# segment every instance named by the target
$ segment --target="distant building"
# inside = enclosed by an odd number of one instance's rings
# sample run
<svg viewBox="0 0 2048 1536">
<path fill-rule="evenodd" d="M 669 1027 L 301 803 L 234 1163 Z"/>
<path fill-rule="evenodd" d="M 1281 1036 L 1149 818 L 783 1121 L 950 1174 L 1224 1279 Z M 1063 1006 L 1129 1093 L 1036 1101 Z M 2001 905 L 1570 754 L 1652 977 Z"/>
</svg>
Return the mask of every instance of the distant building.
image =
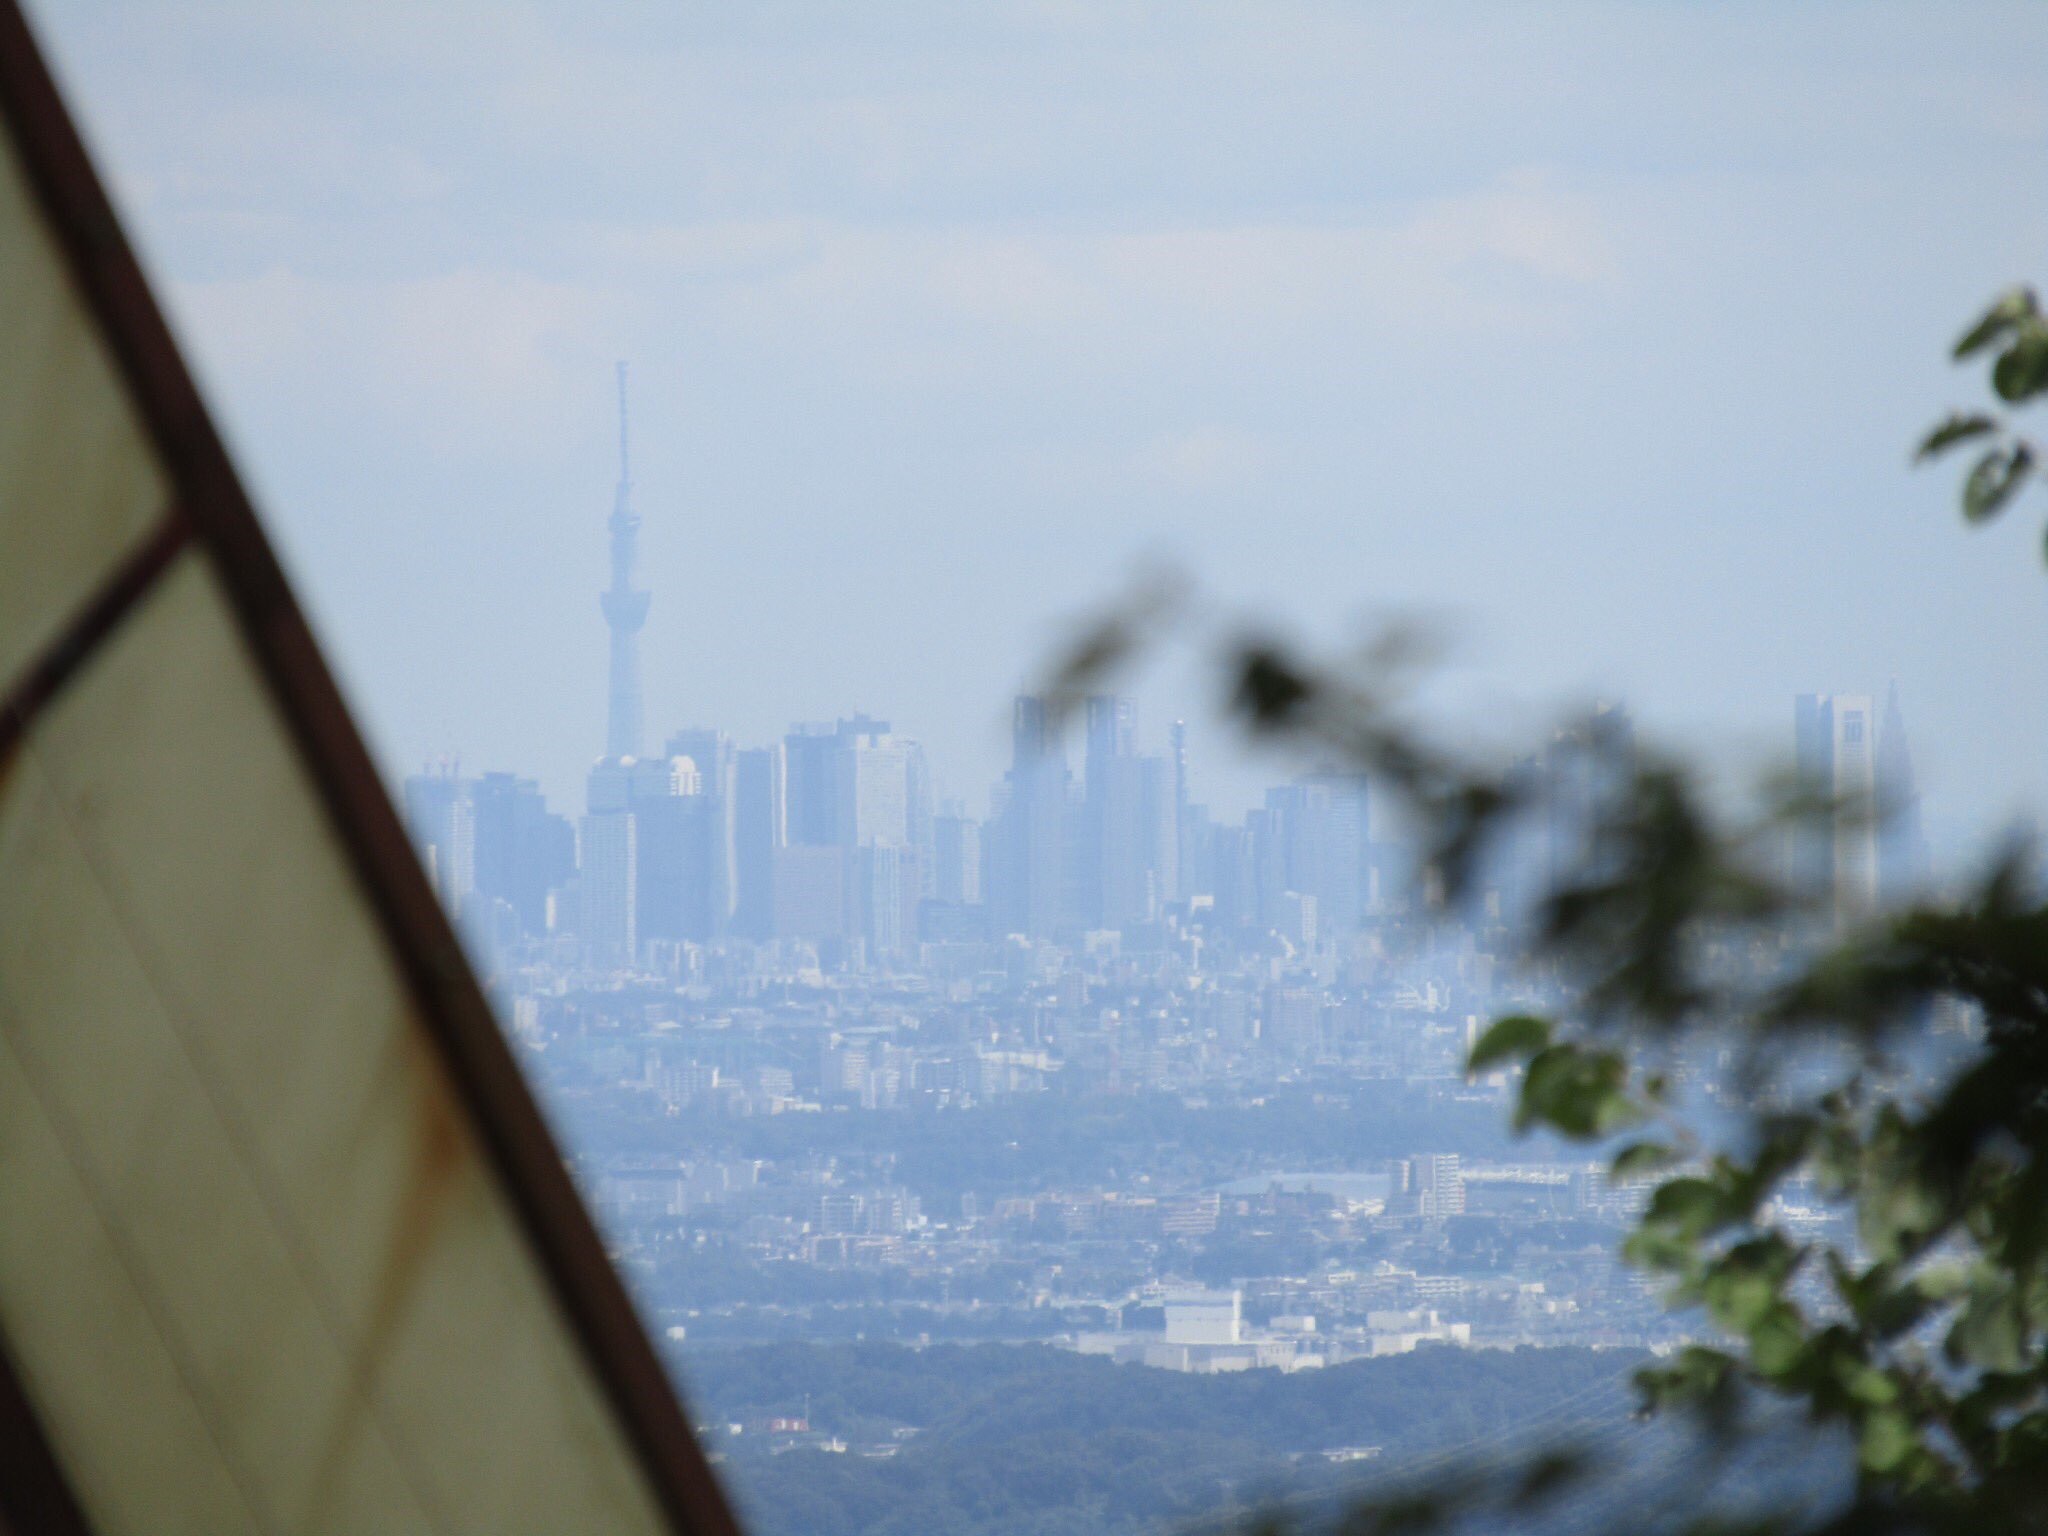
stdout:
<svg viewBox="0 0 2048 1536">
<path fill-rule="evenodd" d="M 839 926 L 843 935 L 861 938 L 871 955 L 901 953 L 915 937 L 917 905 L 932 881 L 934 831 L 929 774 L 921 744 L 893 734 L 887 722 L 857 715 L 829 725 L 801 725 L 784 737 L 787 850 L 829 848 L 841 851 L 843 909 Z M 804 903 L 800 913 L 775 910 L 774 931 L 780 936 L 796 936 L 799 928 L 817 928 L 822 912 L 823 859 L 780 859 L 792 873 L 776 880 Z"/>
<path fill-rule="evenodd" d="M 1058 723 L 1044 698 L 1021 696 L 1014 701 L 1012 719 L 1012 764 L 999 792 L 987 847 L 987 899 L 992 933 L 1049 939 L 1068 921 L 1071 910 L 1067 874 L 1068 768 Z"/>
<path fill-rule="evenodd" d="M 1204 1291 L 1171 1292 L 1164 1298 L 1165 1342 L 1172 1345 L 1236 1345 L 1242 1340 L 1242 1293 L 1238 1291 Z"/>
<path fill-rule="evenodd" d="M 679 869 L 684 839 L 677 826 L 684 812 L 670 804 L 674 799 L 701 795 L 702 779 L 690 759 L 607 758 L 593 766 L 586 784 L 587 811 L 579 828 L 580 853 L 581 937 L 592 964 L 627 967 L 638 962 L 642 921 L 652 919 L 659 930 L 653 937 L 671 938 L 674 887 L 683 877 Z M 649 880 L 642 861 L 642 818 L 649 820 L 648 850 L 657 858 Z"/>
<path fill-rule="evenodd" d="M 1889 692 L 1881 721 L 1870 695 L 1799 695 L 1794 706 L 1795 769 L 1804 792 L 1827 806 L 1794 829 L 1787 870 L 1797 886 L 1818 898 L 1838 928 L 1866 919 L 1887 903 L 1906 899 L 1924 878 L 1926 859 L 1919 800 L 1895 685 Z"/>
<path fill-rule="evenodd" d="M 961 905 L 976 905 L 982 900 L 982 867 L 981 824 L 965 816 L 956 807 L 934 818 L 933 895 L 938 901 Z"/>
<path fill-rule="evenodd" d="M 408 827 L 443 907 L 452 915 L 460 916 L 475 889 L 475 809 L 472 781 L 461 778 L 451 766 L 408 777 L 401 788 Z"/>
<path fill-rule="evenodd" d="M 473 882 L 478 896 L 504 904 L 514 913 L 521 932 L 537 937 L 547 932 L 549 895 L 569 882 L 575 872 L 575 832 L 569 820 L 550 812 L 536 782 L 507 773 L 484 773 L 470 788 L 473 811 Z"/>
<path fill-rule="evenodd" d="M 734 870 L 734 931 L 747 938 L 766 939 L 775 934 L 775 863 L 778 852 L 788 846 L 788 809 L 784 746 L 744 750 L 736 754 L 733 820 Z"/>
</svg>

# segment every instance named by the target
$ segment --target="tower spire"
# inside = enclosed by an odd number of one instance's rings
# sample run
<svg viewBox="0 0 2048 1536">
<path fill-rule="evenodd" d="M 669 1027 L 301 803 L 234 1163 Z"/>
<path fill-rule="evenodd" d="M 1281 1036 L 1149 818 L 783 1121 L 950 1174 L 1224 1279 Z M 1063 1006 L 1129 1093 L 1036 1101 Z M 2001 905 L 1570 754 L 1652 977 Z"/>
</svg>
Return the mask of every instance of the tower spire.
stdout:
<svg viewBox="0 0 2048 1536">
<path fill-rule="evenodd" d="M 639 755 L 642 732 L 642 702 L 638 635 L 646 619 L 650 594 L 634 588 L 639 518 L 632 509 L 628 430 L 627 363 L 617 363 L 620 464 L 614 506 L 608 525 L 610 544 L 610 585 L 599 598 L 610 635 L 606 757 L 619 758 Z"/>
</svg>

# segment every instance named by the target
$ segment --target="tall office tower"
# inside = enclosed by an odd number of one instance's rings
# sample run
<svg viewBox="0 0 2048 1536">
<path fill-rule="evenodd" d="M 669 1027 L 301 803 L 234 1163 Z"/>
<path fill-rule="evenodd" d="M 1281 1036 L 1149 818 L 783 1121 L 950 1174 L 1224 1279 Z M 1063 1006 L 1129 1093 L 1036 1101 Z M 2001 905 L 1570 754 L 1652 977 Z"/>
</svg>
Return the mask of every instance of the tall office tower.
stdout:
<svg viewBox="0 0 2048 1536">
<path fill-rule="evenodd" d="M 640 669 L 639 637 L 649 609 L 649 593 L 633 589 L 640 518 L 632 511 L 628 448 L 627 367 L 623 361 L 617 365 L 620 440 L 620 474 L 609 524 L 611 585 L 599 598 L 610 636 L 606 755 L 614 759 L 638 756 L 642 734 L 642 695 Z"/>
<path fill-rule="evenodd" d="M 981 823 L 966 817 L 958 805 L 950 805 L 934 819 L 934 843 L 932 897 L 940 902 L 962 906 L 975 904 L 981 901 Z"/>
<path fill-rule="evenodd" d="M 1880 825 L 1878 830 L 1879 894 L 1887 908 L 1907 903 L 1917 894 L 1927 874 L 1928 856 L 1921 815 L 1921 806 L 1900 706 L 1897 682 L 1888 686 L 1886 704 L 1878 732 L 1875 772 L 1875 786 Z"/>
<path fill-rule="evenodd" d="M 1803 794 L 1831 807 L 1834 797 L 1834 734 L 1832 698 L 1819 694 L 1804 694 L 1794 697 L 1794 742 L 1796 779 Z M 1834 879 L 1834 835 L 1832 811 L 1804 818 L 1792 828 L 1788 874 L 1795 887 L 1819 899 L 1825 895 L 1831 902 Z"/>
<path fill-rule="evenodd" d="M 902 955 L 915 935 L 915 919 L 918 896 L 916 857 L 906 844 L 876 844 L 857 848 L 853 867 L 859 887 L 856 893 L 857 917 L 871 957 L 882 958 Z"/>
<path fill-rule="evenodd" d="M 734 931 L 756 940 L 773 937 L 775 929 L 775 862 L 778 851 L 788 846 L 787 807 L 784 748 L 780 745 L 738 752 L 736 759 L 734 795 Z"/>
<path fill-rule="evenodd" d="M 799 725 L 783 743 L 787 805 L 787 841 L 790 848 L 893 849 L 899 853 L 880 862 L 887 874 L 882 884 L 860 878 L 860 869 L 876 867 L 876 861 L 843 860 L 855 909 L 848 920 L 851 933 L 868 940 L 872 954 L 900 951 L 905 928 L 899 912 L 877 910 L 876 901 L 892 902 L 899 882 L 906 882 L 912 914 L 925 885 L 923 866 L 929 857 L 932 835 L 930 776 L 921 744 L 893 734 L 888 722 L 858 714 L 829 725 Z M 801 893 L 807 911 L 816 910 L 823 879 L 809 862 L 791 890 Z M 777 920 L 778 933 L 789 926 Z"/>
<path fill-rule="evenodd" d="M 1596 824 L 1612 805 L 1613 797 L 1626 791 L 1635 760 L 1635 730 L 1629 713 L 1622 706 L 1602 704 L 1581 721 L 1559 728 L 1542 753 L 1540 772 L 1547 848 L 1546 890 L 1582 873 L 1594 851 L 1590 841 Z"/>
<path fill-rule="evenodd" d="M 667 758 L 688 758 L 700 774 L 705 805 L 697 814 L 706 821 L 706 882 L 702 898 L 710 926 L 709 936 L 721 936 L 730 930 L 737 903 L 736 876 L 737 855 L 736 748 L 726 733 L 707 727 L 693 727 L 671 734 L 664 749 Z"/>
<path fill-rule="evenodd" d="M 1050 938 L 1067 918 L 1066 848 L 1068 812 L 1068 769 L 1058 726 L 1043 697 L 1021 696 L 1014 701 L 1012 720 L 1013 763 L 1000 787 L 987 850 L 987 901 L 993 933 Z"/>
<path fill-rule="evenodd" d="M 928 899 L 936 892 L 936 827 L 934 782 L 922 743 L 906 741 L 906 842 L 915 860 L 915 896 Z"/>
<path fill-rule="evenodd" d="M 708 783 L 692 759 L 679 755 L 660 762 L 662 773 L 636 775 L 633 809 L 636 850 L 636 929 L 639 940 L 706 942 L 726 932 L 725 879 L 726 868 L 724 803 L 708 792 Z"/>
<path fill-rule="evenodd" d="M 589 963 L 604 967 L 630 966 L 638 953 L 636 843 L 634 817 L 629 811 L 592 812 L 583 818 L 579 828 L 579 883 L 581 935 Z"/>
<path fill-rule="evenodd" d="M 638 959 L 642 905 L 639 848 L 639 812 L 646 805 L 680 792 L 679 784 L 696 780 L 694 765 L 684 767 L 663 759 L 642 759 L 606 757 L 593 766 L 586 783 L 586 814 L 579 826 L 579 878 L 583 940 L 590 963 L 602 966 L 629 966 Z"/>
<path fill-rule="evenodd" d="M 1083 812 L 1074 851 L 1082 920 L 1090 927 L 1121 930 L 1150 920 L 1142 835 L 1142 772 L 1135 754 L 1135 703 L 1119 696 L 1094 696 L 1086 699 L 1083 774 Z"/>
<path fill-rule="evenodd" d="M 1305 776 L 1268 800 L 1283 816 L 1282 840 L 1290 889 L 1315 898 L 1319 932 L 1338 943 L 1359 929 L 1370 899 L 1371 883 L 1368 786 L 1363 774 L 1324 772 Z"/>
<path fill-rule="evenodd" d="M 1269 791 L 1265 807 L 1248 811 L 1244 823 L 1244 858 L 1240 896 L 1246 919 L 1262 928 L 1277 928 L 1285 920 L 1285 898 L 1291 888 L 1288 876 L 1285 828 L 1282 814 L 1273 804 L 1274 791 Z"/>
<path fill-rule="evenodd" d="M 1179 873 L 1181 888 L 1190 902 L 1205 895 L 1213 897 L 1216 890 L 1217 851 L 1216 838 L 1217 831 L 1206 804 L 1190 803 L 1182 818 L 1182 854 Z"/>
<path fill-rule="evenodd" d="M 1792 876 L 1829 905 L 1837 928 L 1865 919 L 1877 910 L 1880 900 L 1878 723 L 1870 695 L 1800 695 L 1795 701 L 1795 759 L 1800 781 L 1808 792 L 1832 801 L 1832 814 L 1816 818 L 1796 833 L 1792 851 Z M 1910 785 L 1910 762 L 1904 765 Z"/>
<path fill-rule="evenodd" d="M 835 842 L 858 847 L 908 846 L 917 815 L 912 808 L 913 790 L 926 791 L 920 747 L 890 733 L 889 723 L 862 716 L 839 722 L 832 761 Z M 930 819 L 928 806 L 922 819 Z"/>
<path fill-rule="evenodd" d="M 1210 825 L 1206 839 L 1206 877 L 1212 896 L 1216 922 L 1225 929 L 1253 924 L 1257 919 L 1257 884 L 1255 869 L 1254 831 L 1261 812 L 1248 813 L 1245 826 Z"/>
<path fill-rule="evenodd" d="M 854 882 L 855 851 L 837 845 L 791 844 L 776 851 L 773 866 L 773 936 L 819 943 L 844 939 L 854 934 L 853 914 L 858 904 L 858 893 L 849 889 Z"/>
<path fill-rule="evenodd" d="M 1085 702 L 1085 769 L 1130 754 L 1135 750 L 1136 709 L 1135 701 L 1125 696 L 1099 695 L 1088 697 Z"/>
<path fill-rule="evenodd" d="M 476 887 L 475 860 L 475 823 L 471 781 L 462 779 L 452 767 L 444 766 L 405 779 L 402 789 L 406 818 L 441 903 L 451 915 L 461 915 Z"/>
<path fill-rule="evenodd" d="M 1175 720 L 1169 730 L 1171 770 L 1171 829 L 1173 853 L 1173 877 L 1166 893 L 1171 900 L 1184 901 L 1196 893 L 1193 875 L 1195 851 L 1192 845 L 1193 831 L 1190 815 L 1190 794 L 1185 721 Z"/>
<path fill-rule="evenodd" d="M 521 932 L 533 937 L 546 933 L 549 895 L 570 880 L 575 874 L 575 832 L 568 819 L 550 812 L 535 781 L 495 771 L 477 778 L 470 793 L 474 807 L 474 882 L 478 895 L 505 903 L 515 915 Z"/>
<path fill-rule="evenodd" d="M 1157 918 L 1167 904 L 1180 898 L 1181 841 L 1185 817 L 1179 799 L 1180 774 L 1172 758 L 1149 754 L 1139 758 L 1139 854 L 1143 867 L 1147 890 L 1146 898 L 1149 917 Z"/>
<path fill-rule="evenodd" d="M 789 846 L 833 846 L 849 840 L 840 838 L 836 762 L 839 750 L 838 731 L 835 725 L 813 723 L 794 726 L 783 742 L 786 795 L 786 837 Z"/>
<path fill-rule="evenodd" d="M 1877 910 L 1879 891 L 1876 776 L 1876 720 L 1872 699 L 1867 695 L 1837 696 L 1833 701 L 1834 788 L 1837 804 L 1834 831 L 1834 878 L 1836 922 L 1841 926 L 1867 917 Z"/>
</svg>

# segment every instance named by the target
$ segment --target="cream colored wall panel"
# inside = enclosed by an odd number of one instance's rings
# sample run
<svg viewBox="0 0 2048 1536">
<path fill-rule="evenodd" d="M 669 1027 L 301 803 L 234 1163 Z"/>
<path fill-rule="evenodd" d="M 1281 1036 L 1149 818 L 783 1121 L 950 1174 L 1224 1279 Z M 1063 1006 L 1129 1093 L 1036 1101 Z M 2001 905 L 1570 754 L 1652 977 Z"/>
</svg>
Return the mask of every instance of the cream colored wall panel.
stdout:
<svg viewBox="0 0 2048 1536">
<path fill-rule="evenodd" d="M 342 1333 L 330 1325 L 252 1158 L 243 1131 L 223 1118 L 213 1088 L 185 1048 L 183 1021 L 165 1009 L 130 950 L 124 924 L 75 839 L 62 802 L 47 790 L 32 739 L 19 759 L 0 845 L 0 980 L 9 1046 L 56 1123 L 72 1128 L 68 1151 L 136 1294 L 130 1300 L 180 1365 L 181 1382 L 259 1523 L 272 1530 L 311 1530 L 307 1514 L 317 1508 L 350 1516 L 350 1529 L 427 1529 L 386 1438 L 365 1411 L 365 1384 L 352 1380 Z M 152 1416 L 116 1369 L 79 1380 L 78 1391 L 126 1400 L 139 1422 Z M 51 1274 L 53 1284 L 76 1284 L 80 1275 Z"/>
<path fill-rule="evenodd" d="M 0 801 L 0 995 L 11 1005 L 10 1039 L 31 1057 L 65 1102 L 91 1101 L 91 1149 L 96 1167 L 122 1169 L 148 1156 L 175 1044 L 166 1029 L 140 1025 L 158 1006 L 137 963 L 112 930 L 109 915 L 33 753 L 22 751 L 13 760 Z"/>
<path fill-rule="evenodd" d="M 155 1008 L 140 974 L 94 911 L 92 886 L 31 757 L 19 753 L 0 774 L 0 1307 L 19 1366 L 94 1519 L 108 1532 L 253 1530 L 249 1512 L 177 1369 L 172 1349 L 108 1222 L 99 1183 L 85 1173 L 102 1154 L 126 1162 L 139 1155 L 168 1051 L 163 1031 L 137 1027 Z M 82 1126 L 61 1109 L 83 1091 L 95 1109 Z M 53 1033 L 73 1046 L 53 1067 L 44 1048 Z"/>
<path fill-rule="evenodd" d="M 435 1065 L 406 1008 L 397 976 L 275 716 L 219 606 L 219 597 L 199 556 L 181 558 L 127 628 L 110 639 L 99 663 L 48 714 L 38 737 L 40 754 L 58 777 L 75 827 L 101 867 L 167 995 L 193 1024 L 192 1044 L 229 1111 L 263 1145 L 265 1162 L 291 1207 L 304 1213 L 306 1239 L 352 1329 L 362 1328 L 372 1286 L 421 1157 L 416 1098 Z"/>
<path fill-rule="evenodd" d="M 504 1226 L 499 1199 L 466 1172 L 453 1188 L 411 1282 L 411 1302 L 378 1367 L 386 1394 L 423 1437 L 445 1448 L 444 1468 L 481 1530 L 534 1531 L 593 1529 L 621 1535 L 663 1529 L 629 1463 L 609 1451 L 617 1433 L 580 1381 L 582 1367 L 560 1328 L 537 1312 L 530 1285 L 490 1234 Z M 499 1407 L 499 1433 L 511 1444 L 553 1443 L 586 1474 L 572 1486 L 543 1460 L 521 1461 L 501 1455 L 490 1440 L 459 1432 L 479 1394 Z"/>
<path fill-rule="evenodd" d="M 344 1334 L 343 1354 L 429 1502 L 465 1532 L 652 1531 L 662 1528 L 641 1475 L 562 1320 L 429 1041 L 411 1021 L 381 940 L 200 556 L 186 555 L 43 718 L 35 745 L 79 840 L 157 988 L 270 1210 L 297 1272 Z M 260 1362 L 318 1346 L 290 1309 L 272 1316 L 270 1297 L 294 1283 L 269 1250 L 246 1250 L 247 1282 L 227 1259 L 238 1217 L 202 1257 L 173 1253 L 176 1221 L 164 1221 L 161 1263 L 191 1293 L 248 1284 L 250 1341 L 209 1335 L 225 1391 L 279 1429 L 259 1454 L 290 1461 L 292 1437 L 333 1438 L 316 1400 L 271 1401 Z M 169 1161 L 138 1176 L 137 1209 L 166 1211 L 235 1175 L 201 1135 L 166 1145 Z"/>
<path fill-rule="evenodd" d="M 0 694 L 49 641 L 169 505 L 167 485 L 94 329 L 83 312 L 34 205 L 11 144 L 0 134 L 0 366 Z"/>
<path fill-rule="evenodd" d="M 30 1089 L 11 1048 L 0 1038 L 0 1296 L 18 1369 L 95 1530 L 103 1536 L 232 1536 L 259 1531 L 120 1261 L 52 1124 Z M 0 1032 L 12 1026 L 7 1003 L 0 998 Z"/>
</svg>

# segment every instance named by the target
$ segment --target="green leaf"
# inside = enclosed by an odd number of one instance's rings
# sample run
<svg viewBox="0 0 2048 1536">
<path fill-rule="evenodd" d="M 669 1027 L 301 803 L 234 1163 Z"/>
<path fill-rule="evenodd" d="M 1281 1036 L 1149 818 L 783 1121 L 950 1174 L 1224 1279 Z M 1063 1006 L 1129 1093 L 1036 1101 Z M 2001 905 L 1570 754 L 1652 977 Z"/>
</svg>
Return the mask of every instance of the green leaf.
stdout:
<svg viewBox="0 0 2048 1536">
<path fill-rule="evenodd" d="M 1756 1371 L 1767 1378 L 1778 1378 L 1791 1374 L 1804 1358 L 1807 1335 L 1798 1314 L 1790 1305 L 1780 1301 L 1771 1307 L 1748 1330 L 1750 1362 Z"/>
<path fill-rule="evenodd" d="M 1858 1362 L 1849 1367 L 1842 1384 L 1845 1391 L 1852 1400 L 1872 1407 L 1884 1407 L 1896 1402 L 1901 1394 L 1900 1385 L 1889 1373 L 1876 1366 Z"/>
<path fill-rule="evenodd" d="M 1934 457 L 1955 444 L 1997 430 L 1998 422 L 1992 417 L 1982 414 L 1951 413 L 1946 419 L 1930 431 L 1920 444 L 1915 454 L 1916 463 Z"/>
<path fill-rule="evenodd" d="M 1874 1408 L 1863 1420 L 1859 1445 L 1859 1460 L 1866 1471 L 1881 1474 L 1892 1472 L 1919 1446 L 1919 1436 L 1911 1418 L 1902 1410 L 1894 1406 Z"/>
<path fill-rule="evenodd" d="M 1473 1046 L 1468 1059 L 1467 1070 L 1477 1073 L 1504 1059 L 1522 1056 L 1532 1056 L 1550 1044 L 1551 1026 L 1547 1020 L 1527 1015 L 1511 1015 L 1498 1020 L 1486 1030 Z"/>
<path fill-rule="evenodd" d="M 1517 1111 L 1517 1129 L 1540 1123 L 1574 1139 L 1590 1139 L 1605 1135 L 1640 1119 L 1642 1113 L 1625 1092 L 1626 1065 L 1615 1052 L 1590 1050 L 1568 1043 L 1556 1043 L 1541 1049 L 1529 1062 Z"/>
<path fill-rule="evenodd" d="M 1671 1180 L 1655 1189 L 1643 1220 L 1645 1225 L 1665 1227 L 1686 1238 L 1697 1238 L 1734 1218 L 1725 1194 L 1715 1183 L 1696 1177 L 1685 1177 Z"/>
<path fill-rule="evenodd" d="M 1711 1265 L 1698 1289 L 1712 1318 L 1730 1331 L 1747 1335 L 1752 1334 L 1780 1307 L 1782 1288 L 1803 1255 L 1776 1233 L 1734 1246 Z"/>
<path fill-rule="evenodd" d="M 1967 358 L 2005 335 L 2037 312 L 2037 305 L 2032 291 L 2023 287 L 2014 289 L 2003 295 L 1969 331 L 1954 344 L 1953 357 L 1959 361 Z"/>
<path fill-rule="evenodd" d="M 1639 1269 L 1683 1275 L 1696 1264 L 1695 1246 L 1691 1240 L 1683 1238 L 1665 1228 L 1640 1228 L 1625 1237 L 1621 1250 L 1624 1261 Z"/>
<path fill-rule="evenodd" d="M 1992 1371 L 2016 1371 L 2027 1362 L 2027 1343 L 2023 1313 L 2010 1276 L 1980 1271 L 1968 1301 L 1946 1338 L 1946 1349 L 1951 1359 Z"/>
<path fill-rule="evenodd" d="M 1727 1272 L 1717 1269 L 1708 1275 L 1702 1286 L 1702 1295 L 1710 1315 L 1722 1326 L 1733 1332 L 1746 1334 L 1765 1319 L 1777 1298 L 1777 1289 L 1768 1276 L 1754 1272 Z"/>
<path fill-rule="evenodd" d="M 1671 1166 L 1676 1160 L 1676 1152 L 1669 1146 L 1652 1142 L 1637 1142 L 1623 1149 L 1613 1159 L 1610 1170 L 1610 1179 L 1619 1182 Z"/>
<path fill-rule="evenodd" d="M 1729 1392 L 1735 1381 L 1736 1362 L 1725 1352 L 1691 1344 L 1682 1349 L 1669 1366 L 1639 1369 L 1632 1378 L 1646 1409 L 1653 1412 L 1667 1406 L 1691 1406 L 1704 1404 Z"/>
<path fill-rule="evenodd" d="M 2033 468 L 2033 454 L 2026 444 L 2019 444 L 2009 449 L 1994 449 L 1983 455 L 1972 469 L 1965 482 L 1962 497 L 1963 514 L 1972 524 L 1981 524 L 1995 517 L 2021 485 Z"/>
<path fill-rule="evenodd" d="M 2048 388 L 2048 332 L 2037 327 L 2020 336 L 1998 359 L 1992 370 L 1992 386 L 2002 399 L 2017 403 Z"/>
<path fill-rule="evenodd" d="M 1540 1456 L 1521 1472 L 1512 1502 L 1519 1507 L 1544 1501 L 1583 1476 L 1587 1469 L 1587 1457 L 1581 1452 L 1567 1450 L 1553 1452 Z"/>
</svg>

